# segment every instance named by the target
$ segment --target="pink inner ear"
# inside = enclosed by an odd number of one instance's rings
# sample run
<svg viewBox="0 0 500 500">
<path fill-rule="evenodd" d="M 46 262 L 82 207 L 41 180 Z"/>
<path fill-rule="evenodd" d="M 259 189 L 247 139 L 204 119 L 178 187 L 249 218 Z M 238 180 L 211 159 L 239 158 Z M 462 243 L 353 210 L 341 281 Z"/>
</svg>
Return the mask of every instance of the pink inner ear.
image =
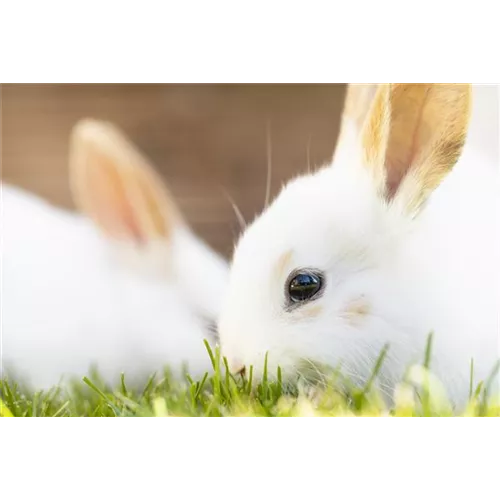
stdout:
<svg viewBox="0 0 500 500">
<path fill-rule="evenodd" d="M 392 155 L 389 148 L 385 163 L 387 175 L 386 182 L 386 191 L 388 199 L 392 199 L 396 193 L 401 183 L 412 167 L 415 158 L 418 150 L 418 127 L 416 127 L 410 138 L 408 150 L 400 156 L 395 154 Z"/>
<path fill-rule="evenodd" d="M 412 93 L 402 86 L 392 95 L 391 123 L 390 134 L 386 150 L 385 166 L 386 170 L 386 194 L 389 199 L 393 198 L 406 175 L 414 165 L 422 146 L 422 136 L 425 132 L 424 127 L 423 113 L 428 100 L 428 90 L 423 86 Z M 405 97 L 410 104 L 401 104 Z"/>
<path fill-rule="evenodd" d="M 135 240 L 138 244 L 144 244 L 146 240 L 143 234 L 140 229 L 139 225 L 134 217 L 131 207 L 128 204 L 124 211 L 124 224 L 128 229 L 128 233 L 130 237 L 126 239 L 131 239 Z"/>
<path fill-rule="evenodd" d="M 140 243 L 144 243 L 145 239 L 138 220 L 135 215 L 135 208 L 122 180 L 112 162 L 106 155 L 96 152 L 96 157 L 92 163 L 95 167 L 87 169 L 88 177 L 88 191 L 92 206 L 91 212 L 99 224 L 110 237 L 122 240 L 131 240 Z"/>
</svg>

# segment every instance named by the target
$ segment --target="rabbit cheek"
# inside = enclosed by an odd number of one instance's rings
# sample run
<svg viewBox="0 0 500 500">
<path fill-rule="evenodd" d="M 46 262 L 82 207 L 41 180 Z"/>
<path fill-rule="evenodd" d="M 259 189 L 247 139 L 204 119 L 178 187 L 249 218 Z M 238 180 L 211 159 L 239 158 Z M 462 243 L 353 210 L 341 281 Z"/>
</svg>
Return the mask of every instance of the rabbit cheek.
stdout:
<svg viewBox="0 0 500 500">
<path fill-rule="evenodd" d="M 309 320 L 313 319 L 317 317 L 322 313 L 323 309 L 321 305 L 317 304 L 316 304 L 309 307 L 302 308 L 297 311 L 298 316 L 302 320 Z"/>
<path fill-rule="evenodd" d="M 359 297 L 348 302 L 343 310 L 341 311 L 340 316 L 343 320 L 351 326 L 356 327 L 361 325 L 366 317 L 370 314 L 371 308 L 369 303 L 365 297 Z"/>
</svg>

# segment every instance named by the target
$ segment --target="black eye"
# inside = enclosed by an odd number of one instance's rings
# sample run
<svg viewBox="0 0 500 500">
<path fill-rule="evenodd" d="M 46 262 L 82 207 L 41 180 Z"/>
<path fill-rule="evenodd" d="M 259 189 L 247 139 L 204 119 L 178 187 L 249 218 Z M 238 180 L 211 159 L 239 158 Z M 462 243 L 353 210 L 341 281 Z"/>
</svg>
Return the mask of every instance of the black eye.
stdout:
<svg viewBox="0 0 500 500">
<path fill-rule="evenodd" d="M 322 287 L 322 278 L 320 273 L 309 271 L 299 271 L 292 275 L 288 283 L 288 288 L 287 292 L 290 302 L 294 303 L 298 303 L 310 300 L 319 292 Z"/>
</svg>

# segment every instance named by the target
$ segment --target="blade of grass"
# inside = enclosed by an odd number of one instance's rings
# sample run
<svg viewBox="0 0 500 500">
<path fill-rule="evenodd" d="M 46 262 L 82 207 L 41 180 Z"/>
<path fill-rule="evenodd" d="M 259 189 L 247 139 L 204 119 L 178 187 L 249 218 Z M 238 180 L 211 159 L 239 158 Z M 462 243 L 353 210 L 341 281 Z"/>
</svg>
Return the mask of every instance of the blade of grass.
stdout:
<svg viewBox="0 0 500 500">
<path fill-rule="evenodd" d="M 127 396 L 128 393 L 125 382 L 125 375 L 123 372 L 120 374 L 120 378 L 121 390 L 123 395 Z"/>
<path fill-rule="evenodd" d="M 252 390 L 253 376 L 253 365 L 250 365 L 249 370 L 249 378 L 247 388 L 247 394 L 250 395 Z"/>
<path fill-rule="evenodd" d="M 377 359 L 373 370 L 369 378 L 362 391 L 363 397 L 370 391 L 373 384 L 381 369 L 386 356 L 389 349 L 389 345 L 385 344 L 382 349 Z"/>
<path fill-rule="evenodd" d="M 12 417 L 14 416 L 9 409 L 5 404 L 1 398 L 0 401 L 0 417 Z"/>
<path fill-rule="evenodd" d="M 149 377 L 147 382 L 142 392 L 141 399 L 145 399 L 147 395 L 149 395 L 150 392 L 154 382 L 156 376 L 156 372 Z"/>
<path fill-rule="evenodd" d="M 430 332 L 427 339 L 425 352 L 424 363 L 424 367 L 429 370 L 431 361 L 432 349 L 433 337 L 434 333 Z"/>
<path fill-rule="evenodd" d="M 204 343 L 210 358 L 212 365 L 215 371 L 216 366 L 215 362 L 215 358 L 212 350 L 209 343 L 206 339 L 204 339 Z"/>
<path fill-rule="evenodd" d="M 205 372 L 205 374 L 201 381 L 200 382 L 195 395 L 195 399 L 199 399 L 198 398 L 200 395 L 206 381 L 208 377 L 208 372 Z"/>
<path fill-rule="evenodd" d="M 473 396 L 473 389 L 474 369 L 474 361 L 472 357 L 471 359 L 470 368 L 470 372 L 469 391 L 469 400 L 471 400 Z"/>
<path fill-rule="evenodd" d="M 53 417 L 57 417 L 69 406 L 70 402 L 71 401 L 67 401 L 54 413 Z"/>
<path fill-rule="evenodd" d="M 260 385 L 261 385 L 261 393 L 262 403 L 266 402 L 267 404 L 268 396 L 268 352 L 265 353 L 264 361 L 264 365 L 262 381 Z"/>
<path fill-rule="evenodd" d="M 224 355 L 223 359 L 223 363 L 225 368 L 225 382 L 228 392 L 230 392 L 230 372 L 227 359 Z"/>
<path fill-rule="evenodd" d="M 39 397 L 39 393 L 35 393 L 33 397 L 32 404 L 32 417 L 37 417 L 37 409 Z"/>
<path fill-rule="evenodd" d="M 484 385 L 483 396 L 482 401 L 480 407 L 480 415 L 482 416 L 486 414 L 487 405 L 488 401 L 488 395 L 492 384 L 494 380 L 500 369 L 500 360 L 498 360 L 487 379 Z"/>
<path fill-rule="evenodd" d="M 282 367 L 278 366 L 277 371 L 277 388 L 278 386 L 277 398 L 280 398 L 282 394 L 282 386 L 283 388 L 282 381 L 282 373 L 281 368 Z"/>
<path fill-rule="evenodd" d="M 98 394 L 99 394 L 104 401 L 115 414 L 115 415 L 119 415 L 120 414 L 120 410 L 113 403 L 108 396 L 95 385 L 88 377 L 84 376 L 82 380 L 87 385 Z M 96 413 L 100 409 L 99 405 L 96 409 Z"/>
<path fill-rule="evenodd" d="M 429 388 L 430 384 L 429 375 L 428 377 L 432 351 L 433 331 L 428 336 L 426 347 L 424 360 L 425 376 L 425 382 L 423 385 L 422 404 L 423 412 L 424 416 L 431 416 L 430 405 L 430 393 Z"/>
</svg>

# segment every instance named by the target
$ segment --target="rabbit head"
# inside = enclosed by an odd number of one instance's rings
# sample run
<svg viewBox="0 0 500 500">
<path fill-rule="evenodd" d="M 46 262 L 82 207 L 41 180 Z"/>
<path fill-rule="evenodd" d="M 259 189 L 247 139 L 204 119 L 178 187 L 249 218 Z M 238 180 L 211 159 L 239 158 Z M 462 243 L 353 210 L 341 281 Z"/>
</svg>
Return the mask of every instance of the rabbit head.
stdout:
<svg viewBox="0 0 500 500">
<path fill-rule="evenodd" d="M 392 344 L 388 355 L 405 360 L 408 342 L 406 331 L 412 325 L 408 315 L 404 284 L 399 277 L 400 258 L 398 250 L 430 195 L 453 168 L 459 157 L 466 137 L 470 107 L 470 87 L 466 85 L 439 85 L 385 84 L 349 89 L 339 142 L 331 164 L 314 173 L 299 177 L 288 183 L 270 206 L 248 228 L 236 246 L 230 274 L 229 286 L 219 323 L 219 332 L 222 352 L 234 372 L 240 372 L 245 366 L 253 365 L 256 377 L 262 374 L 265 352 L 270 377 L 276 374 L 276 367 L 280 365 L 284 377 L 303 374 L 308 377 L 321 376 L 318 367 L 343 365 L 346 373 L 363 383 L 370 374 L 375 360 L 386 343 Z"/>
</svg>

